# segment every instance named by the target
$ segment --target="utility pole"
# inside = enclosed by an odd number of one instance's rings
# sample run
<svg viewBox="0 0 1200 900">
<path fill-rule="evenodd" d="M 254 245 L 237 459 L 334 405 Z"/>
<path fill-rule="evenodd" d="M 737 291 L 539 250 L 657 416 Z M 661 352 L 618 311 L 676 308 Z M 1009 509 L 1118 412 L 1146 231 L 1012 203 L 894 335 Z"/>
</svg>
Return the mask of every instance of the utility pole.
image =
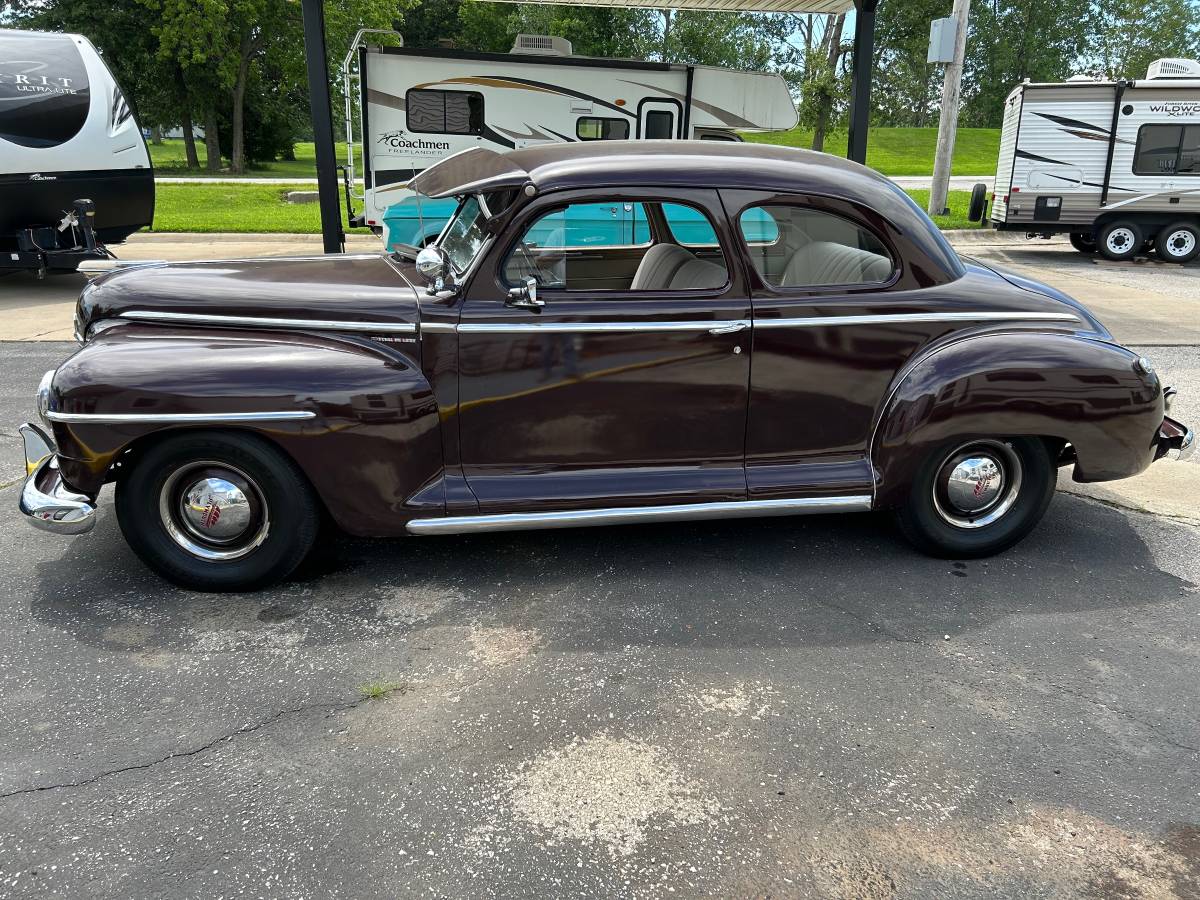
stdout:
<svg viewBox="0 0 1200 900">
<path fill-rule="evenodd" d="M 945 214 L 960 102 L 960 90 L 968 26 L 970 0 L 954 0 L 952 16 L 956 23 L 956 35 L 953 61 L 947 64 L 945 71 L 940 114 L 938 136 L 928 210 L 930 215 Z"/>
</svg>

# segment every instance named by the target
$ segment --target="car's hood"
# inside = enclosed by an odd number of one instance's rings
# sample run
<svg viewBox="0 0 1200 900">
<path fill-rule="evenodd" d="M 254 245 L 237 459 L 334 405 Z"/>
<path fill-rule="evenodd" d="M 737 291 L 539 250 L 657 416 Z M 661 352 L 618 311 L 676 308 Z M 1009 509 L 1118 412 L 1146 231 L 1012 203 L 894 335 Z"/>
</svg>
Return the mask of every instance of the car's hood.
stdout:
<svg viewBox="0 0 1200 900">
<path fill-rule="evenodd" d="M 1114 340 L 1108 331 L 1085 305 L 1062 291 L 1036 280 L 991 263 L 985 263 L 973 257 L 960 257 L 969 268 L 973 268 L 991 273 L 1016 287 L 1045 298 L 1047 309 L 1061 309 L 1064 305 L 1073 313 L 1079 316 L 1086 326 L 1082 331 L 1094 332 L 1097 337 L 1109 341 Z"/>
<path fill-rule="evenodd" d="M 95 279 L 80 296 L 76 326 L 85 330 L 96 322 L 142 312 L 181 314 L 180 324 L 206 324 L 191 316 L 215 317 L 208 324 L 220 325 L 222 317 L 233 317 L 378 324 L 406 324 L 418 322 L 417 292 L 384 254 L 370 255 L 248 259 L 142 266 L 117 270 Z"/>
</svg>

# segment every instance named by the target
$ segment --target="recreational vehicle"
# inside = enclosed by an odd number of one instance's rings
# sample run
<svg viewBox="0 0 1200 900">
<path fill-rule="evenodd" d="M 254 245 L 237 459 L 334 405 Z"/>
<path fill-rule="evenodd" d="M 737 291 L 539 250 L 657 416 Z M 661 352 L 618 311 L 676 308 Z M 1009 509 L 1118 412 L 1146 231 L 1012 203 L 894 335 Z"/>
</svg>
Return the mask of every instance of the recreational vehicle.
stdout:
<svg viewBox="0 0 1200 900">
<path fill-rule="evenodd" d="M 110 256 L 103 243 L 123 241 L 128 235 L 152 222 L 154 202 L 153 172 L 143 136 L 120 89 L 95 47 L 81 35 L 0 30 L 0 269 L 32 269 L 40 272 L 74 270 L 81 261 Z"/>
<path fill-rule="evenodd" d="M 791 129 L 798 117 L 786 82 L 776 73 L 732 71 L 721 68 L 575 56 L 565 38 L 520 34 L 509 54 L 365 45 L 360 32 L 343 64 L 349 161 L 346 176 L 348 209 L 356 198 L 363 207 L 349 222 L 382 233 L 389 248 L 405 245 L 422 246 L 436 237 L 454 210 L 454 201 L 416 198 L 406 185 L 427 167 L 455 153 L 478 147 L 501 152 L 548 143 L 656 139 L 740 140 L 735 130 L 763 131 Z M 639 227 L 623 204 L 611 204 L 588 210 L 610 222 L 615 244 L 624 231 Z M 353 99 L 357 93 L 361 136 L 361 172 L 356 171 Z M 595 221 L 575 224 L 569 217 L 564 223 L 568 238 L 576 231 L 596 239 Z M 353 194 L 360 173 L 364 184 L 362 195 Z"/>
<path fill-rule="evenodd" d="M 994 228 L 1021 231 L 1035 237 L 1067 232 L 1074 247 L 1084 253 L 1097 252 L 1112 260 L 1126 260 L 1152 249 L 1162 260 L 1185 264 L 1200 252 L 1200 62 L 1164 58 L 1152 63 L 1144 81 L 1097 81 L 1080 75 L 1064 83 L 1024 83 L 1015 88 L 1006 99 L 991 217 Z"/>
</svg>

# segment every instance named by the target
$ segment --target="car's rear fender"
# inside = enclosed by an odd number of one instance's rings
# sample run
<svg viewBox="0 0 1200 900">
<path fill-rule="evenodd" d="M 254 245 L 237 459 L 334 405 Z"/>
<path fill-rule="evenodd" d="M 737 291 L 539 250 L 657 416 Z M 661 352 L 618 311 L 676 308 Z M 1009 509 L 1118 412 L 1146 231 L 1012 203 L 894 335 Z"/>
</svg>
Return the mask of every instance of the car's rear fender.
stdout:
<svg viewBox="0 0 1200 900">
<path fill-rule="evenodd" d="M 876 481 L 876 505 L 891 506 L 900 503 L 920 466 L 936 448 L 951 441 L 986 436 L 1037 436 L 1069 443 L 1075 451 L 1075 481 L 1103 481 L 1131 476 L 1143 470 L 1155 457 L 1158 430 L 1163 418 L 1162 388 L 1155 373 L 1141 370 L 1137 354 L 1117 345 L 1072 334 L 1023 332 L 984 333 L 934 348 L 899 375 L 878 417 L 871 448 Z"/>
<path fill-rule="evenodd" d="M 443 498 L 437 488 L 443 471 L 438 412 L 433 394 L 416 360 L 417 344 L 378 343 L 366 337 L 221 329 L 185 329 L 131 323 L 102 331 L 56 371 L 51 387 L 50 412 L 64 480 L 76 490 L 92 496 L 126 464 L 136 465 L 136 449 L 180 429 L 240 429 L 262 435 L 290 455 L 306 474 L 337 524 L 354 534 L 401 534 L 408 517 L 442 511 Z M 303 418 L 252 414 L 311 413 Z"/>
</svg>

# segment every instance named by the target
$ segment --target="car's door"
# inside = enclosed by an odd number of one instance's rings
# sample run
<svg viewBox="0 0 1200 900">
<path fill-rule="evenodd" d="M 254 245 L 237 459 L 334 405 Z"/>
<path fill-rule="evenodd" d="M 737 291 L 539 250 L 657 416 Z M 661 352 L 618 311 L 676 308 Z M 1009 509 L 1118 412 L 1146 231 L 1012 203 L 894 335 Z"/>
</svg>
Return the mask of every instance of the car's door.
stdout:
<svg viewBox="0 0 1200 900">
<path fill-rule="evenodd" d="M 927 316 L 937 301 L 919 287 L 920 278 L 904 269 L 895 235 L 882 218 L 843 202 L 808 196 L 779 196 L 747 191 L 724 191 L 721 195 L 742 239 L 739 247 L 751 272 L 754 322 L 754 360 L 747 431 L 747 480 L 750 499 L 872 493 L 873 481 L 869 449 L 875 416 L 896 373 L 928 341 L 954 327 L 949 321 Z"/>
<path fill-rule="evenodd" d="M 645 210 L 662 200 L 685 204 L 709 218 L 724 247 L 733 242 L 715 191 L 694 190 L 663 197 L 652 191 L 624 193 L 619 197 L 573 192 L 541 198 L 521 212 L 489 249 L 466 290 L 458 326 L 460 385 L 457 421 L 464 474 L 483 512 L 570 509 L 745 499 L 743 456 L 749 370 L 749 299 L 744 277 L 739 266 L 700 259 L 676 245 L 655 250 L 656 256 L 689 254 L 687 277 L 670 288 L 668 266 L 656 273 L 637 273 L 650 248 L 670 241 L 658 228 L 646 225 Z M 613 246 L 579 240 L 585 218 L 570 206 L 597 208 L 614 201 L 630 207 L 626 242 Z M 537 277 L 539 308 L 513 307 L 508 291 L 526 277 Z M 570 237 L 554 238 L 546 221 L 570 223 Z M 542 236 L 532 250 L 526 235 Z"/>
</svg>

